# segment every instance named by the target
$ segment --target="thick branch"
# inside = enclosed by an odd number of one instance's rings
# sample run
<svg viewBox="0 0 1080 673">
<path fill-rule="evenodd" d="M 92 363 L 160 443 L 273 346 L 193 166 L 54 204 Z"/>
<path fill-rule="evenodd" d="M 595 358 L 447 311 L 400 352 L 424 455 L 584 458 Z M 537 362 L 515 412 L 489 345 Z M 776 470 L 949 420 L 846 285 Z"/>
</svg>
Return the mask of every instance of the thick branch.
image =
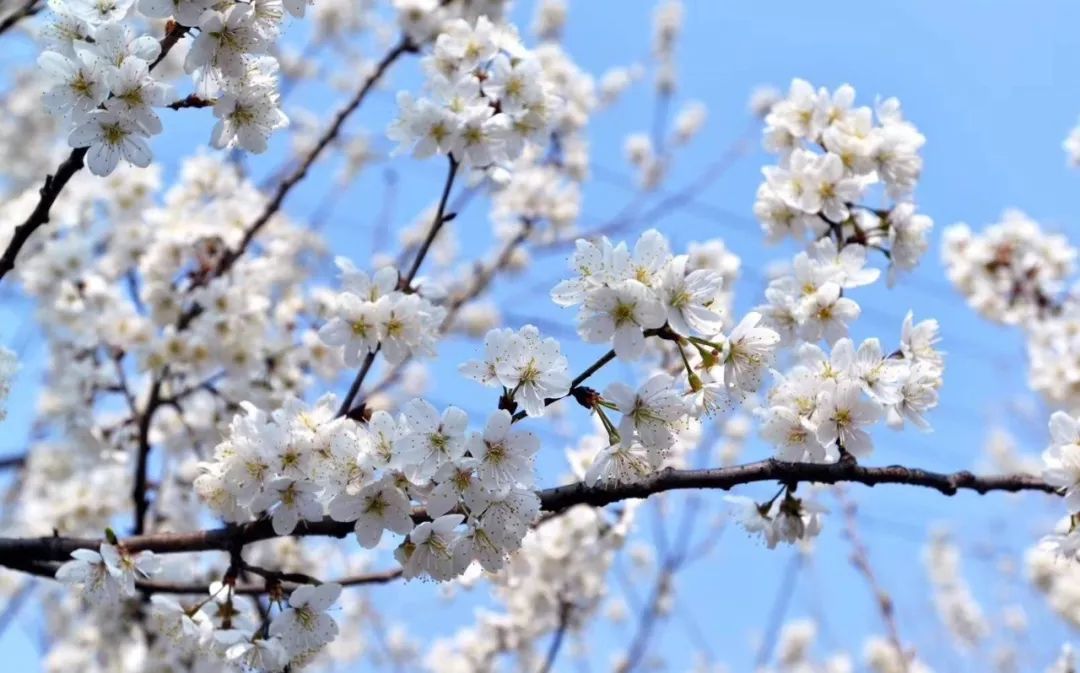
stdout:
<svg viewBox="0 0 1080 673">
<path fill-rule="evenodd" d="M 1024 474 L 979 477 L 970 472 L 938 473 L 896 465 L 884 467 L 866 467 L 853 463 L 835 463 L 829 464 L 790 462 L 770 459 L 738 466 L 692 470 L 666 469 L 634 484 L 600 484 L 591 487 L 581 483 L 543 490 L 541 494 L 544 510 L 559 511 L 578 504 L 602 506 L 630 498 L 644 498 L 664 491 L 694 489 L 729 489 L 736 485 L 765 481 L 777 481 L 788 484 L 803 482 L 832 484 L 850 482 L 873 486 L 880 484 L 903 484 L 929 488 L 951 496 L 962 490 L 970 490 L 983 494 L 992 491 L 1036 491 L 1056 493 L 1054 488 L 1036 477 Z"/>
<path fill-rule="evenodd" d="M 544 511 L 560 512 L 576 505 L 602 506 L 632 498 L 645 498 L 653 494 L 672 490 L 705 489 L 727 490 L 735 486 L 754 482 L 777 481 L 787 484 L 806 482 L 833 484 L 849 482 L 873 486 L 880 484 L 901 484 L 929 488 L 951 496 L 961 490 L 969 490 L 982 494 L 994 491 L 1014 492 L 1033 491 L 1056 494 L 1057 490 L 1036 477 L 1024 474 L 979 477 L 969 472 L 939 473 L 901 466 L 869 467 L 844 463 L 825 464 L 784 462 L 771 459 L 733 467 L 687 470 L 667 469 L 635 484 L 605 484 L 590 486 L 580 483 L 542 490 L 538 493 Z M 169 553 L 228 550 L 238 543 L 243 545 L 277 537 L 268 518 L 250 523 L 187 533 L 164 533 L 127 537 L 120 542 L 130 551 L 149 550 L 159 553 Z M 30 563 L 67 560 L 73 550 L 84 548 L 97 549 L 103 540 L 91 538 L 42 537 L 38 538 L 0 538 L 0 565 L 20 569 Z M 354 525 L 325 518 L 320 522 L 302 523 L 292 535 L 344 537 L 353 531 Z M 424 518 L 424 513 L 417 513 L 416 518 Z"/>
</svg>

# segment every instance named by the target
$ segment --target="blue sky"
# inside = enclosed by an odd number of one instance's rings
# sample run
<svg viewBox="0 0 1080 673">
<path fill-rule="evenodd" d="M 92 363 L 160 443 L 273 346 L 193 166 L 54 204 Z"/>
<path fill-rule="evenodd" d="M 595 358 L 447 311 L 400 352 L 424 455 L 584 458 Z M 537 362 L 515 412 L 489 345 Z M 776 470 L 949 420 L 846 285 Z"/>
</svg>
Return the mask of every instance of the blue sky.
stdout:
<svg viewBox="0 0 1080 673">
<path fill-rule="evenodd" d="M 977 228 L 994 221 L 1005 207 L 1020 207 L 1048 228 L 1080 238 L 1080 202 L 1075 197 L 1079 175 L 1067 166 L 1060 144 L 1080 113 L 1080 56 L 1075 39 L 1080 7 L 1064 0 L 1023 3 L 925 0 L 906 2 L 749 3 L 689 2 L 678 53 L 679 99 L 705 101 L 710 115 L 701 137 L 678 157 L 667 187 L 676 189 L 694 178 L 742 135 L 747 123 L 746 100 L 753 87 L 768 82 L 785 88 L 793 76 L 830 88 L 849 82 L 857 89 L 859 104 L 872 104 L 875 95 L 900 97 L 906 115 L 926 135 L 925 172 L 916 194 L 921 210 L 935 219 L 934 246 L 917 272 L 892 289 L 857 290 L 864 312 L 853 335 L 895 341 L 906 310 L 940 320 L 948 362 L 941 405 L 932 415 L 932 434 L 878 432 L 873 464 L 900 463 L 945 470 L 976 467 L 988 428 L 1001 423 L 1016 432 L 1032 453 L 1044 447 L 1046 412 L 1025 393 L 1026 368 L 1022 338 L 979 319 L 947 285 L 939 260 L 938 236 L 945 225 L 965 220 Z M 1044 668 L 1067 634 L 1018 575 L 1008 580 L 996 571 L 996 552 L 1006 549 L 1013 560 L 1055 519 L 1057 510 L 1041 498 L 961 495 L 954 498 L 897 487 L 851 488 L 860 510 L 860 526 L 881 584 L 896 598 L 900 632 L 936 670 L 984 671 L 991 647 L 967 654 L 953 649 L 934 615 L 920 555 L 929 527 L 948 520 L 966 552 L 964 570 L 989 617 L 997 620 L 1004 601 L 1019 600 L 1029 607 L 1033 628 L 1020 669 Z M 791 550 L 769 551 L 729 529 L 711 556 L 680 575 L 677 608 L 692 617 L 714 654 L 738 672 L 752 667 L 755 637 L 765 626 Z M 790 257 L 793 248 L 766 248 L 750 209 L 762 166 L 771 161 L 753 141 L 753 150 L 700 195 L 695 206 L 653 223 L 680 244 L 719 236 L 743 258 L 744 274 L 737 287 L 739 314 L 761 301 L 762 274 L 768 263 Z M 823 646 L 859 652 L 865 635 L 884 633 L 867 585 L 851 569 L 837 505 L 827 498 L 832 513 L 810 567 L 799 573 L 788 617 L 819 616 L 824 624 Z M 402 158 L 367 171 L 343 196 L 324 229 L 334 250 L 363 264 L 370 253 L 371 227 L 381 207 L 384 172 L 392 169 L 399 179 L 394 226 L 405 225 L 436 196 L 444 164 Z M 595 74 L 636 61 L 648 64 L 651 2 L 572 1 L 565 45 L 579 65 Z M 652 90 L 640 83 L 615 108 L 601 113 L 589 131 L 598 175 L 630 175 L 621 154 L 625 134 L 651 129 Z M 430 585 L 376 587 L 373 596 L 424 638 L 451 634 L 483 596 L 469 597 L 463 607 L 429 610 Z M 570 323 L 540 292 L 564 274 L 563 255 L 548 255 L 525 277 L 500 285 L 495 298 L 530 298 L 520 316 Z M 476 351 L 471 343 L 446 343 L 433 370 L 432 398 L 445 403 L 468 391 L 468 410 L 484 414 L 495 397 L 454 375 L 454 364 Z M 154 148 L 169 168 L 190 149 L 190 137 L 208 138 L 212 120 L 209 111 L 165 112 L 166 130 Z M 0 453 L 18 449 L 25 431 L 41 354 L 31 345 L 0 445 Z M 660 630 L 651 650 L 668 658 L 674 671 L 687 666 L 701 643 L 689 619 L 677 618 Z M 583 230 L 618 212 L 634 196 L 612 180 L 595 178 L 586 186 Z M 455 223 L 464 254 L 473 257 L 487 250 L 491 232 L 483 202 L 476 202 Z M 26 610 L 20 624 L 0 636 L 0 650 L 13 653 L 19 671 L 35 668 L 34 610 Z M 372 97 L 351 126 L 380 138 L 393 108 L 392 89 Z M 330 186 L 330 170 L 324 165 L 285 205 L 298 218 L 313 211 Z M 593 671 L 627 646 L 628 629 L 602 627 L 591 641 Z M 304 84 L 289 98 L 325 115 L 338 99 L 322 85 Z M 542 461 L 549 484 L 559 473 L 564 440 L 550 439 Z M 602 352 L 598 346 L 567 345 L 572 370 L 580 370 Z M 0 314 L 0 339 L 14 343 L 17 305 L 8 301 Z M 283 153 L 279 142 L 268 159 L 248 161 L 256 175 L 272 173 Z M 415 84 L 415 62 L 395 69 L 394 88 Z M 531 3 L 523 2 L 515 13 L 524 29 L 531 18 Z M 720 513 L 720 494 L 709 494 L 710 513 Z M 768 498 L 771 485 L 739 491 Z M 745 458 L 765 456 L 765 449 L 754 442 Z M 602 384 L 621 371 L 616 368 L 596 380 Z M 642 516 L 646 541 L 652 514 Z M 564 651 L 561 668 L 576 669 Z M 289 34 L 303 35 L 300 23 Z"/>
</svg>

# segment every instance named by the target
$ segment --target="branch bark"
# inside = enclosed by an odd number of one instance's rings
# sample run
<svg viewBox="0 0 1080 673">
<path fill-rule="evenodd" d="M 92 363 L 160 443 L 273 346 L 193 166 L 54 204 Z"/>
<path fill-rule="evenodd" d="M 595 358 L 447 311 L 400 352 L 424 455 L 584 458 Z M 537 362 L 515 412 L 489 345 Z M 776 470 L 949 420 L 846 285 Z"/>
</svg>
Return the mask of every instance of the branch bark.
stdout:
<svg viewBox="0 0 1080 673">
<path fill-rule="evenodd" d="M 904 466 L 870 467 L 845 463 L 822 464 L 787 462 L 770 459 L 732 467 L 686 470 L 666 469 L 638 483 L 587 485 L 581 482 L 539 491 L 542 509 L 555 514 L 577 505 L 602 506 L 632 498 L 643 498 L 670 490 L 709 489 L 728 490 L 737 485 L 765 481 L 776 481 L 792 485 L 800 482 L 833 484 L 847 482 L 867 485 L 898 484 L 928 488 L 949 496 L 966 489 L 981 494 L 998 491 L 1011 492 L 1034 491 L 1058 495 L 1057 490 L 1034 476 L 1023 474 L 979 477 L 969 472 L 939 473 Z M 137 535 L 120 540 L 129 551 L 150 550 L 162 554 L 216 550 L 227 551 L 236 546 L 278 537 L 268 518 L 248 523 L 192 532 Z M 33 538 L 0 538 L 0 565 L 19 569 L 33 563 L 68 560 L 72 551 L 82 548 L 98 549 L 102 539 L 53 536 Z M 354 523 L 324 520 L 299 525 L 292 537 L 314 536 L 345 537 L 353 531 Z M 423 511 L 414 513 L 415 520 L 427 519 Z"/>
</svg>

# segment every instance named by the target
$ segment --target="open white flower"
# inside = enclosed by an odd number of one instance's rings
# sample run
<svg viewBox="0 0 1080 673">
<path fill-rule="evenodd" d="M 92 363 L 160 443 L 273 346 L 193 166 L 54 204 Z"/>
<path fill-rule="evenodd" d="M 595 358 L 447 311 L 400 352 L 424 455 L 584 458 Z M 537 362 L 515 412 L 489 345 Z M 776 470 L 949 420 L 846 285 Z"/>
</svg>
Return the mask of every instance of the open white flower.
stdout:
<svg viewBox="0 0 1080 673">
<path fill-rule="evenodd" d="M 336 497 L 329 505 L 329 515 L 336 521 L 355 522 L 354 530 L 359 543 L 366 548 L 374 548 L 380 541 L 383 531 L 387 529 L 400 534 L 411 532 L 413 524 L 409 499 L 394 482 L 392 478 L 385 478 L 377 482 L 366 486 L 355 495 L 342 494 Z"/>
<path fill-rule="evenodd" d="M 580 318 L 578 330 L 583 339 L 591 343 L 612 342 L 615 353 L 620 359 L 633 360 L 642 357 L 645 345 L 644 330 L 658 328 L 665 323 L 665 312 L 662 304 L 645 285 L 635 280 L 625 280 L 612 287 L 601 287 L 590 292 L 584 302 L 586 311 Z"/>
<path fill-rule="evenodd" d="M 447 514 L 437 518 L 433 521 L 426 521 L 416 526 L 409 535 L 407 547 L 398 548 L 406 555 L 402 561 L 405 577 L 415 577 L 424 574 L 438 580 L 445 580 L 454 576 L 455 570 L 453 551 L 458 535 L 456 530 L 464 520 L 464 516 L 459 514 Z"/>
<path fill-rule="evenodd" d="M 756 312 L 749 312 L 731 332 L 725 341 L 720 360 L 723 368 L 723 383 L 734 393 L 753 393 L 760 386 L 762 375 L 772 362 L 774 352 L 780 341 L 780 335 L 770 328 L 759 326 L 761 315 Z"/>
<path fill-rule="evenodd" d="M 532 486 L 534 478 L 534 457 L 540 446 L 539 440 L 534 433 L 523 430 L 511 430 L 511 415 L 506 410 L 496 410 L 489 418 L 482 434 L 475 433 L 470 437 L 468 445 L 469 452 L 476 460 L 475 472 L 478 480 L 490 491 L 502 491 L 516 484 Z"/>
<path fill-rule="evenodd" d="M 428 480 L 445 465 L 461 458 L 466 450 L 465 434 L 468 418 L 464 411 L 456 407 L 448 407 L 441 417 L 436 409 L 425 400 L 415 399 L 406 404 L 403 411 L 405 431 L 395 442 L 395 451 L 399 453 L 410 474 L 410 478 L 420 482 Z"/>
<path fill-rule="evenodd" d="M 1044 467 L 1042 474 L 1043 478 L 1048 484 L 1065 489 L 1065 502 L 1071 514 L 1080 513 L 1080 423 L 1066 412 L 1057 411 L 1050 418 L 1051 445 L 1043 454 Z"/>
<path fill-rule="evenodd" d="M 114 171 L 121 158 L 135 166 L 144 167 L 148 166 L 153 158 L 145 137 L 146 131 L 133 119 L 112 111 L 97 111 L 89 114 L 83 122 L 72 131 L 68 138 L 69 145 L 76 148 L 89 147 L 87 154 L 87 164 L 91 172 L 99 176 L 106 176 Z"/>
<path fill-rule="evenodd" d="M 294 590 L 290 596 L 288 606 L 271 621 L 269 628 L 270 635 L 278 637 L 287 652 L 292 656 L 310 653 L 320 648 L 335 638 L 339 631 L 337 623 L 326 613 L 342 593 L 342 585 L 334 583 L 328 583 L 315 586 L 301 586 Z"/>
<path fill-rule="evenodd" d="M 817 429 L 817 439 L 825 447 L 830 457 L 836 455 L 838 448 L 842 447 L 857 458 L 868 455 L 873 448 L 871 438 L 864 428 L 876 422 L 882 416 L 883 410 L 880 405 L 865 397 L 858 383 L 848 380 L 843 380 L 830 386 L 827 390 L 821 393 L 813 419 Z"/>
</svg>

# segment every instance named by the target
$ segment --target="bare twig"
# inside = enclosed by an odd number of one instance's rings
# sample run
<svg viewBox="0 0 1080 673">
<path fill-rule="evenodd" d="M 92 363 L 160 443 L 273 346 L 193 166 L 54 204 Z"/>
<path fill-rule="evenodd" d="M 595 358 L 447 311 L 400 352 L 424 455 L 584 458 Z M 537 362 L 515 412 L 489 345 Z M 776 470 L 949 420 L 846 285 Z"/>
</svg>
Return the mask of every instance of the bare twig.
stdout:
<svg viewBox="0 0 1080 673">
<path fill-rule="evenodd" d="M 888 593 L 880 584 L 870 563 L 868 550 L 859 533 L 857 525 L 857 507 L 854 501 L 838 490 L 836 496 L 842 506 L 845 522 L 845 536 L 852 546 L 851 562 L 858 572 L 863 576 L 874 595 L 876 604 L 885 626 L 888 637 L 901 661 L 905 673 L 909 668 L 908 664 L 910 653 L 904 649 L 895 617 L 893 601 Z"/>
<path fill-rule="evenodd" d="M 138 443 L 132 493 L 132 499 L 134 507 L 132 534 L 140 535 L 144 532 L 146 514 L 149 502 L 146 496 L 147 484 L 147 472 L 149 456 L 151 450 L 150 433 L 153 418 L 161 403 L 161 392 L 165 371 L 154 378 L 145 408 L 139 416 L 138 425 Z"/>
<path fill-rule="evenodd" d="M 550 673 L 565 638 L 565 635 L 570 623 L 570 617 L 572 605 L 569 601 L 563 600 L 560 605 L 558 625 L 555 631 L 543 664 L 539 670 L 539 673 Z"/>
<path fill-rule="evenodd" d="M 796 550 L 790 560 L 786 568 L 770 611 L 768 624 L 756 658 L 755 669 L 761 669 L 771 660 L 786 613 L 793 597 L 795 584 L 799 573 L 803 566 L 804 559 L 801 551 Z"/>
</svg>

